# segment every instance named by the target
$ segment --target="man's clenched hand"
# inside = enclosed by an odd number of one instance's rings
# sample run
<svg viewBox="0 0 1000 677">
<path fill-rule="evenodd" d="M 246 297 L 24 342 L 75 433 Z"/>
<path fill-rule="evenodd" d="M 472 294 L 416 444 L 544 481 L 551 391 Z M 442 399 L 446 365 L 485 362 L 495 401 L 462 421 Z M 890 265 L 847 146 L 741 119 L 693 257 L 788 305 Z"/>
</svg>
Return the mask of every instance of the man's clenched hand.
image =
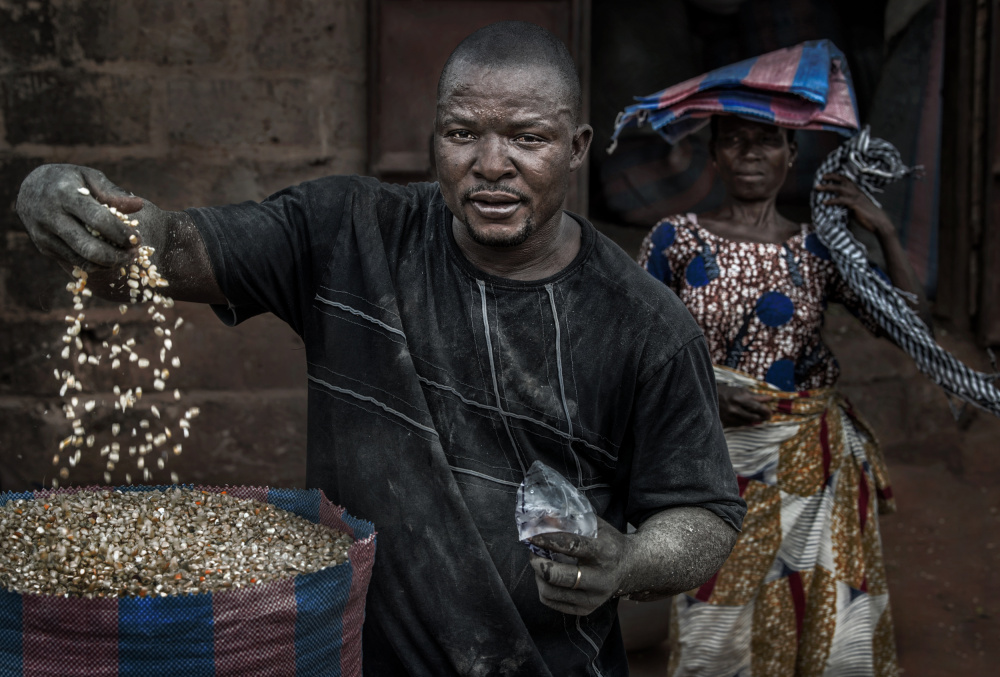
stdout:
<svg viewBox="0 0 1000 677">
<path fill-rule="evenodd" d="M 162 210 L 152 203 L 124 191 L 95 169 L 71 165 L 43 165 L 32 172 L 23 182 L 17 200 L 16 209 L 27 231 L 39 250 L 55 259 L 67 270 L 78 265 L 90 274 L 90 285 L 96 294 L 109 300 L 124 301 L 129 298 L 126 280 L 118 271 L 137 258 L 137 249 L 141 244 L 151 247 L 155 252 L 151 258 L 161 275 L 169 281 L 169 295 L 176 300 L 222 304 L 227 302 L 218 285 L 203 241 L 191 217 L 183 211 L 174 212 Z M 123 213 L 134 215 L 139 227 L 127 226 L 103 205 L 112 206 Z"/>
<path fill-rule="evenodd" d="M 696 588 L 705 582 L 722 566 L 737 540 L 737 531 L 728 523 L 707 509 L 689 505 L 666 509 L 647 518 L 633 534 L 625 535 L 600 518 L 597 538 L 589 538 L 567 533 L 541 534 L 530 539 L 537 546 L 577 558 L 578 564 L 565 564 L 532 555 L 530 561 L 534 570 L 541 602 L 564 613 L 587 616 L 613 596 L 627 595 L 635 601 L 650 601 Z"/>
<path fill-rule="evenodd" d="M 54 258 L 66 267 L 79 266 L 89 271 L 116 267 L 133 258 L 140 235 L 117 218 L 103 205 L 110 205 L 125 213 L 137 213 L 144 205 L 144 201 L 120 189 L 97 170 L 73 165 L 55 164 L 38 167 L 23 182 L 17 199 L 16 210 L 30 236 L 40 251 Z M 100 232 L 101 238 L 95 237 L 87 228 Z M 138 241 L 134 243 L 128 239 L 134 235 Z"/>
<path fill-rule="evenodd" d="M 598 533 L 596 539 L 569 533 L 557 532 L 537 535 L 530 540 L 536 546 L 578 559 L 577 565 L 558 562 L 532 554 L 529 559 L 535 573 L 540 599 L 545 604 L 563 613 L 575 615 L 588 615 L 614 595 L 620 593 L 620 587 L 627 570 L 626 562 L 629 544 L 626 536 L 598 516 Z"/>
</svg>

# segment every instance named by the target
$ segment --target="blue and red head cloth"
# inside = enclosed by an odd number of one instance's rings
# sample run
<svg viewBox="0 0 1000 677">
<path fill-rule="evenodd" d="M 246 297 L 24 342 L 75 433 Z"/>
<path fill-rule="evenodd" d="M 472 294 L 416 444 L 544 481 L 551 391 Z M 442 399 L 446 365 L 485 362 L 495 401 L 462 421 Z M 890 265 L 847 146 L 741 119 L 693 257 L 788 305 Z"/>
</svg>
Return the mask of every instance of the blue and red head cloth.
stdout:
<svg viewBox="0 0 1000 677">
<path fill-rule="evenodd" d="M 818 40 L 775 51 L 715 70 L 648 96 L 636 97 L 637 103 L 626 107 L 616 121 L 609 153 L 614 150 L 619 134 L 626 128 L 648 124 L 672 144 L 703 127 L 712 115 L 729 114 L 788 128 L 835 131 L 850 137 L 859 129 L 859 116 L 847 61 L 841 51 L 829 40 Z"/>
<path fill-rule="evenodd" d="M 314 573 L 224 592 L 168 597 L 85 598 L 22 594 L 0 590 L 0 675 L 15 677 L 69 677 L 175 675 L 186 677 L 246 676 L 291 677 L 361 676 L 361 635 L 367 590 L 375 555 L 375 534 L 373 524 L 353 518 L 326 498 L 321 491 L 248 487 L 192 487 L 198 490 L 267 502 L 353 536 L 347 562 Z M 54 494 L 81 491 L 77 489 L 0 494 L 0 506 L 14 499 L 41 500 Z M 167 487 L 118 487 L 123 491 L 150 491 Z"/>
</svg>

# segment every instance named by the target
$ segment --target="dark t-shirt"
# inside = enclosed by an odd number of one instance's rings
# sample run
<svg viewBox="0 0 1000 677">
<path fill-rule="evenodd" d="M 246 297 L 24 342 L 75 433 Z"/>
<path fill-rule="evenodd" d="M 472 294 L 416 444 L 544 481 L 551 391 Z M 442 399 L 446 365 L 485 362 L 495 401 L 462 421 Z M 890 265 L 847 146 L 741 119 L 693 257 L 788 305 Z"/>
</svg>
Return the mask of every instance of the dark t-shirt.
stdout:
<svg viewBox="0 0 1000 677">
<path fill-rule="evenodd" d="M 613 599 L 587 617 L 566 616 L 540 603 L 526 547 L 517 540 L 514 493 L 527 468 L 538 459 L 559 471 L 585 492 L 598 514 L 620 529 L 674 506 L 702 506 L 739 529 L 744 512 L 719 421 L 712 366 L 703 335 L 677 297 L 581 218 L 582 248 L 570 266 L 546 280 L 523 282 L 494 277 L 475 268 L 458 249 L 451 230 L 452 217 L 435 183 L 395 186 L 360 177 L 328 177 L 282 191 L 263 202 L 189 211 L 204 238 L 218 282 L 231 305 L 215 309 L 226 323 L 236 323 L 268 310 L 283 319 L 303 338 L 307 352 L 309 388 L 307 482 L 356 515 L 373 521 L 380 535 L 363 636 L 366 675 L 624 675 L 627 670 Z"/>
</svg>

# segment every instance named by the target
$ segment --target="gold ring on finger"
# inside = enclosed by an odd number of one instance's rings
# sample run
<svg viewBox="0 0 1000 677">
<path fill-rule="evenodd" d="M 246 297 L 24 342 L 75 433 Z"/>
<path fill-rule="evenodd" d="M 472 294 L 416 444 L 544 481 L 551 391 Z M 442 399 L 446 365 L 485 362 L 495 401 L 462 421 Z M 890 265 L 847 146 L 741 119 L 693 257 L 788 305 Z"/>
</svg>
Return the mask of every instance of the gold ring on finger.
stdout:
<svg viewBox="0 0 1000 677">
<path fill-rule="evenodd" d="M 570 589 L 573 590 L 577 589 L 581 579 L 582 572 L 579 566 L 577 566 L 577 572 L 576 577 L 574 583 Z"/>
</svg>

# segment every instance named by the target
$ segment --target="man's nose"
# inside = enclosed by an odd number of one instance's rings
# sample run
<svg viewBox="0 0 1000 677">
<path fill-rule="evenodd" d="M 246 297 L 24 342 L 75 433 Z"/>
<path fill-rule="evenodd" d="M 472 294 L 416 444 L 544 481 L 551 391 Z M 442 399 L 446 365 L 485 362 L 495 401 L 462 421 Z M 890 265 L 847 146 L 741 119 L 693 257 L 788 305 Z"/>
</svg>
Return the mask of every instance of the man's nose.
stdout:
<svg viewBox="0 0 1000 677">
<path fill-rule="evenodd" d="M 502 137 L 492 135 L 482 139 L 474 168 L 475 173 L 487 181 L 493 182 L 512 177 L 517 173 L 509 152 L 509 146 Z"/>
</svg>

